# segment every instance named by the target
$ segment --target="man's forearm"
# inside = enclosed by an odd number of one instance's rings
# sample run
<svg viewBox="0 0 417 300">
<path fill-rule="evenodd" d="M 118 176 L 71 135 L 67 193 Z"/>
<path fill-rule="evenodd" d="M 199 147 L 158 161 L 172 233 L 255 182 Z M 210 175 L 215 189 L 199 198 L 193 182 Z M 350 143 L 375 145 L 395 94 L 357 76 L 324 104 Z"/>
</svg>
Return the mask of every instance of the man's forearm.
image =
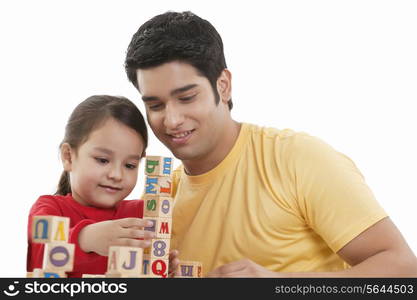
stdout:
<svg viewBox="0 0 417 300">
<path fill-rule="evenodd" d="M 414 255 L 413 257 L 406 256 L 401 257 L 401 254 L 391 251 L 382 251 L 356 265 L 344 270 L 332 272 L 294 272 L 278 273 L 278 277 L 297 277 L 318 278 L 329 277 L 327 278 L 350 277 L 417 277 L 417 260 Z"/>
</svg>

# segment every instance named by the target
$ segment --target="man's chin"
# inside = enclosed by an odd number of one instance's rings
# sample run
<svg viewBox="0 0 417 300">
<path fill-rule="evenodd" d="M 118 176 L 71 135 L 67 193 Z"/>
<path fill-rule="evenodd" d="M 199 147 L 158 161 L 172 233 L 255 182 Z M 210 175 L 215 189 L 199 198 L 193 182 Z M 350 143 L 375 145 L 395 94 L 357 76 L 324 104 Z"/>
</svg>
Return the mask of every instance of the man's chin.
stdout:
<svg viewBox="0 0 417 300">
<path fill-rule="evenodd" d="M 193 151 L 189 151 L 187 148 L 188 152 L 184 149 L 170 149 L 171 153 L 175 156 L 174 157 L 182 161 L 187 161 L 197 159 L 197 155 Z"/>
</svg>

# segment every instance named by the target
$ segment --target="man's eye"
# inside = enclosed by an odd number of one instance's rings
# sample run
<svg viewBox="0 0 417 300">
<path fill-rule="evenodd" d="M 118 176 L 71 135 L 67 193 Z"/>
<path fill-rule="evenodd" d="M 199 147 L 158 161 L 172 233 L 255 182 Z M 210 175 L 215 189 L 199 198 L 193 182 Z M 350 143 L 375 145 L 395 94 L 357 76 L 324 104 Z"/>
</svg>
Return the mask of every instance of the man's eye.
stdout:
<svg viewBox="0 0 417 300">
<path fill-rule="evenodd" d="M 109 162 L 109 160 L 104 158 L 96 157 L 95 159 L 98 163 L 103 164 L 105 164 Z"/>
<path fill-rule="evenodd" d="M 162 104 L 153 104 L 155 105 L 151 105 L 150 104 L 149 109 L 153 110 L 157 110 L 162 108 Z"/>
<path fill-rule="evenodd" d="M 126 166 L 125 164 L 126 168 L 131 169 L 135 169 L 137 166 L 133 164 L 126 164 Z"/>
<path fill-rule="evenodd" d="M 192 95 L 192 96 L 183 97 L 179 98 L 179 100 L 184 101 L 189 101 L 193 99 L 196 95 Z"/>
</svg>

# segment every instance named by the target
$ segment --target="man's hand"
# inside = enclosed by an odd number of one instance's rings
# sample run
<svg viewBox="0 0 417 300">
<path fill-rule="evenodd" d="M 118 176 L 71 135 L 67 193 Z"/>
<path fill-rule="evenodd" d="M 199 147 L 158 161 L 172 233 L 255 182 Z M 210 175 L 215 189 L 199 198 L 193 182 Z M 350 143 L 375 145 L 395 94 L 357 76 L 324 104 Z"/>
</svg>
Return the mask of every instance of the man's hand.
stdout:
<svg viewBox="0 0 417 300">
<path fill-rule="evenodd" d="M 171 250 L 169 254 L 169 273 L 168 277 L 175 277 L 175 275 L 179 275 L 179 264 L 180 262 L 178 257 L 179 253 L 179 251 L 174 249 L 175 250 Z"/>
<path fill-rule="evenodd" d="M 125 246 L 146 248 L 151 246 L 150 238 L 151 239 L 155 237 L 154 233 L 144 230 L 143 227 L 152 226 L 152 222 L 138 218 L 123 218 L 125 219 L 112 220 L 95 223 L 87 226 L 80 231 L 78 241 L 81 249 L 86 252 L 94 252 L 100 255 L 107 256 L 108 252 L 110 246 Z"/>
<path fill-rule="evenodd" d="M 217 277 L 226 278 L 247 277 L 245 278 L 254 277 L 263 277 L 268 278 L 277 277 L 278 273 L 273 272 L 268 270 L 261 266 L 248 259 L 243 259 L 238 261 L 237 261 L 223 265 L 213 270 L 207 274 L 207 277 Z"/>
</svg>

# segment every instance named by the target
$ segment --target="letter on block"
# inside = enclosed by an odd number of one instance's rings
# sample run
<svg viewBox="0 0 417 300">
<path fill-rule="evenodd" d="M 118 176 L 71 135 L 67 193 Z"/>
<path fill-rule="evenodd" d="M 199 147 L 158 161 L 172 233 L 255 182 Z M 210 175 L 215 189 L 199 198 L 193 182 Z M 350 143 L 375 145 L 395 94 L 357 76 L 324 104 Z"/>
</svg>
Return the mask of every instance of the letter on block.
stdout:
<svg viewBox="0 0 417 300">
<path fill-rule="evenodd" d="M 53 271 L 62 271 L 69 272 L 73 270 L 75 244 L 60 242 L 55 242 L 53 243 L 46 243 L 44 249 L 43 265 L 43 269 Z"/>
<path fill-rule="evenodd" d="M 172 162 L 173 162 L 171 157 L 153 156 L 147 156 L 146 159 L 145 171 L 145 175 L 152 176 L 171 176 L 172 174 Z"/>
<path fill-rule="evenodd" d="M 167 259 L 151 259 L 150 262 L 150 272 L 149 277 L 166 278 L 168 277 L 168 272 L 169 260 Z"/>
<path fill-rule="evenodd" d="M 67 276 L 65 272 L 63 271 L 51 270 L 47 270 L 38 268 L 34 268 L 36 269 L 33 269 L 32 276 L 34 278 L 67 278 Z"/>
<path fill-rule="evenodd" d="M 180 261 L 179 265 L 179 269 L 180 273 L 179 277 L 184 278 L 190 277 L 195 278 L 202 278 L 202 263 L 197 261 Z"/>
<path fill-rule="evenodd" d="M 172 191 L 172 178 L 170 177 L 147 176 L 145 180 L 145 193 L 146 195 L 161 196 L 171 197 Z"/>
<path fill-rule="evenodd" d="M 151 242 L 151 249 L 150 254 L 151 260 L 162 259 L 162 260 L 169 259 L 169 257 L 170 239 L 152 239 Z"/>
<path fill-rule="evenodd" d="M 172 226 L 172 218 L 159 218 L 145 217 L 143 218 L 150 221 L 154 224 L 150 227 L 145 227 L 144 230 L 150 231 L 155 233 L 157 238 L 160 239 L 169 239 L 171 238 Z"/>
<path fill-rule="evenodd" d="M 171 218 L 172 216 L 173 200 L 171 197 L 167 197 L 155 195 L 151 195 L 147 194 L 149 195 L 144 195 L 144 216 L 147 217 L 167 217 Z"/>
<path fill-rule="evenodd" d="M 109 249 L 107 273 L 119 273 L 133 277 L 141 275 L 142 273 L 143 249 L 138 247 L 115 246 L 111 246 Z"/>
<path fill-rule="evenodd" d="M 69 217 L 51 216 L 34 216 L 32 220 L 32 241 L 36 243 L 64 242 L 68 242 L 69 228 Z"/>
<path fill-rule="evenodd" d="M 143 257 L 143 266 L 142 271 L 143 275 L 149 275 L 150 273 L 150 263 L 151 257 L 150 259 L 150 254 L 144 254 Z"/>
</svg>

